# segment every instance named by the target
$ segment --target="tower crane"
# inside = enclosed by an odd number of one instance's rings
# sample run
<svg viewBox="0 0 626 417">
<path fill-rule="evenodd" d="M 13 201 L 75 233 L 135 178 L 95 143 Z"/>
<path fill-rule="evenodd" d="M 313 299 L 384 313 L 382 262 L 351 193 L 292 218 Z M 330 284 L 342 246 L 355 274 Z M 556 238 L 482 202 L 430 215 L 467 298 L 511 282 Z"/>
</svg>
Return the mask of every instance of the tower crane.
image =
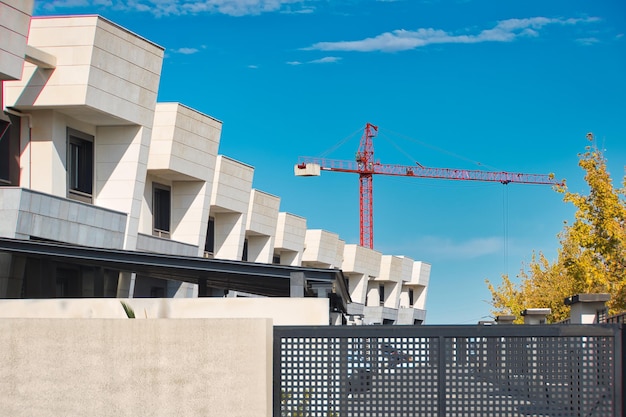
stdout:
<svg viewBox="0 0 626 417">
<path fill-rule="evenodd" d="M 356 156 L 354 161 L 311 157 L 299 157 L 299 162 L 295 165 L 294 170 L 296 176 L 319 176 L 322 170 L 327 171 L 355 173 L 359 175 L 360 201 L 360 245 L 368 248 L 373 249 L 373 175 L 383 175 L 470 181 L 498 182 L 502 184 L 516 183 L 558 185 L 563 185 L 562 181 L 555 180 L 554 174 L 535 174 L 489 171 L 460 169 L 424 167 L 418 163 L 414 166 L 410 166 L 390 164 L 382 164 L 374 159 L 374 152 L 373 139 L 378 132 L 378 127 L 368 122 L 364 130 Z"/>
</svg>

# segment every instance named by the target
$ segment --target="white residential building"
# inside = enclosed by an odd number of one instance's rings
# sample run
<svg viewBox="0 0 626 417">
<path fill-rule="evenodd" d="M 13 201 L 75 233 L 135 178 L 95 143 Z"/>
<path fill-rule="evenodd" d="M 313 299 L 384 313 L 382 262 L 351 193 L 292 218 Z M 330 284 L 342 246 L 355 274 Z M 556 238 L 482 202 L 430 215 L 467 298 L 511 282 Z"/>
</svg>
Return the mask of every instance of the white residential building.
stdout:
<svg viewBox="0 0 626 417">
<path fill-rule="evenodd" d="M 103 250 L 136 251 L 198 259 L 228 260 L 241 263 L 243 269 L 248 263 L 337 270 L 346 278 L 351 300 L 344 314 L 346 323 L 414 324 L 424 321 L 430 265 L 404 257 L 388 255 L 346 242 L 333 232 L 307 229 L 306 218 L 280 211 L 280 197 L 252 188 L 254 167 L 219 153 L 222 122 L 179 103 L 156 103 L 164 49 L 100 16 L 75 16 L 31 18 L 32 1 L 0 3 L 0 69 L 2 109 L 0 116 L 0 238 L 79 245 Z M 0 249 L 0 298 L 127 297 L 179 297 L 255 295 L 252 287 L 242 291 L 229 287 L 228 280 L 190 281 L 147 271 L 133 272 L 106 264 L 83 263 L 28 255 Z M 309 281 L 304 295 L 329 296 L 336 288 Z"/>
</svg>

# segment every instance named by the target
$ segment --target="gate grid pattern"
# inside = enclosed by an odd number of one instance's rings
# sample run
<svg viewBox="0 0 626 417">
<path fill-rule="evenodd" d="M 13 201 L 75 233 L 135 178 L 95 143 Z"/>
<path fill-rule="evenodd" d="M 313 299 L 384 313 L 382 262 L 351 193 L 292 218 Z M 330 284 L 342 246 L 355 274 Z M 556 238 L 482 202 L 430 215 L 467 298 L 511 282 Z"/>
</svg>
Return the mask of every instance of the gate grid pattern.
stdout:
<svg viewBox="0 0 626 417">
<path fill-rule="evenodd" d="M 375 326 L 311 327 L 274 327 L 274 417 L 345 417 L 412 416 L 435 417 L 493 416 L 504 417 L 540 416 L 563 417 L 622 417 L 623 376 L 622 325 L 552 325 L 534 326 L 500 325 L 495 326 Z"/>
</svg>

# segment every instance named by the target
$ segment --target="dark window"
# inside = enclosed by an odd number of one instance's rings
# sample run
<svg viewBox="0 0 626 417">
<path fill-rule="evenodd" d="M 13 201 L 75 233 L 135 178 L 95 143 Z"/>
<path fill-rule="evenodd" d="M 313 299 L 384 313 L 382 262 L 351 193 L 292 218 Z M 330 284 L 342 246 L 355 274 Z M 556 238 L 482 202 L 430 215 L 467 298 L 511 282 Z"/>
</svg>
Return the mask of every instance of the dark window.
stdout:
<svg viewBox="0 0 626 417">
<path fill-rule="evenodd" d="M 56 298 L 78 298 L 82 296 L 82 278 L 79 269 L 71 267 L 58 267 L 56 270 Z"/>
<path fill-rule="evenodd" d="M 170 188 L 166 186 L 154 183 L 153 186 L 153 227 L 155 236 L 169 237 L 170 227 L 170 218 L 171 196 Z"/>
<path fill-rule="evenodd" d="M 20 134 L 20 119 L 14 116 L 10 116 L 9 121 L 4 120 L 0 120 L 0 185 L 19 185 Z"/>
<path fill-rule="evenodd" d="M 153 298 L 164 298 L 165 296 L 165 288 L 161 287 L 156 287 L 152 286 L 150 292 L 150 297 Z"/>
<path fill-rule="evenodd" d="M 382 285 L 379 285 L 379 297 L 380 305 L 384 305 L 385 297 L 385 288 L 384 284 L 380 284 Z"/>
<path fill-rule="evenodd" d="M 68 160 L 67 164 L 68 176 L 69 197 L 83 201 L 92 202 L 94 162 L 94 156 L 93 137 L 68 128 Z"/>
<path fill-rule="evenodd" d="M 242 261 L 247 261 L 248 259 L 248 239 L 245 239 L 244 242 L 242 256 Z"/>
<path fill-rule="evenodd" d="M 280 264 L 281 260 L 280 254 L 275 254 L 273 257 L 272 263 L 275 264 Z"/>
<path fill-rule="evenodd" d="M 0 120 L 0 181 L 3 183 L 10 183 L 10 171 L 9 167 L 10 161 L 10 123 L 4 120 Z"/>
<path fill-rule="evenodd" d="M 408 291 L 409 301 L 409 305 L 412 307 L 414 304 L 414 293 L 413 289 L 409 289 Z"/>
<path fill-rule="evenodd" d="M 215 218 L 213 217 L 209 217 L 207 231 L 207 233 L 205 241 L 205 247 L 204 251 L 208 253 L 214 253 L 215 247 Z"/>
</svg>

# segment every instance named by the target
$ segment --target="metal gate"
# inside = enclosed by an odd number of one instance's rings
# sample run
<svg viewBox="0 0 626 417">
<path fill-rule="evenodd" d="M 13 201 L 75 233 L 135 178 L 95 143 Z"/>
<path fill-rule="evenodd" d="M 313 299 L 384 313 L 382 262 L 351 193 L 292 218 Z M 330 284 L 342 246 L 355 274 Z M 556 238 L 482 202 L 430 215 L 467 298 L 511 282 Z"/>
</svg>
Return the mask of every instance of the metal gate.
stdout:
<svg viewBox="0 0 626 417">
<path fill-rule="evenodd" d="M 508 417 L 537 416 L 566 417 L 621 417 L 623 413 L 623 350 L 624 336 L 621 324 L 609 325 L 508 325 L 486 326 L 351 326 L 329 327 L 274 327 L 274 417 L 389 417 L 411 416 L 430 417 Z"/>
</svg>

